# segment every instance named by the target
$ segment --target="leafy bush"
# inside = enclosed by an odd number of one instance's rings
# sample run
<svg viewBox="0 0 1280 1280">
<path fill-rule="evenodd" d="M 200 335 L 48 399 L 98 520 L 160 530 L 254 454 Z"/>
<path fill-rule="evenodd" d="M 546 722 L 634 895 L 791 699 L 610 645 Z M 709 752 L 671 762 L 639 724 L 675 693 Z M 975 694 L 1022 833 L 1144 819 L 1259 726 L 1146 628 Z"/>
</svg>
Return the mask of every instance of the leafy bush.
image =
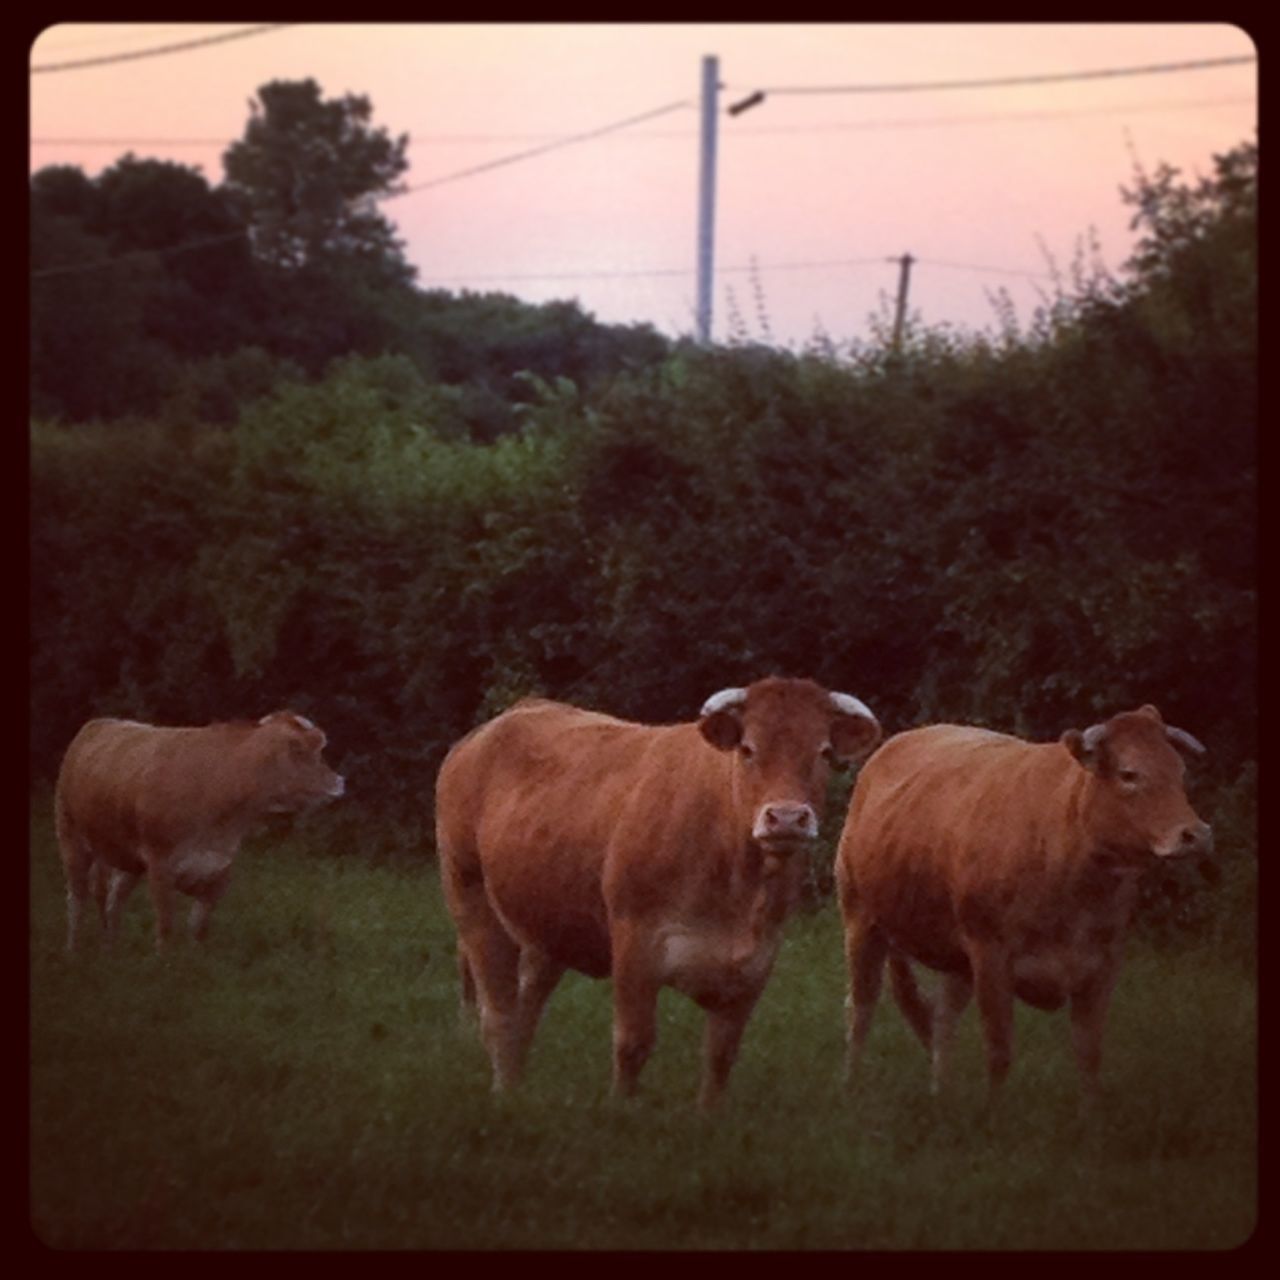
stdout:
<svg viewBox="0 0 1280 1280">
<path fill-rule="evenodd" d="M 1127 284 L 1089 276 L 1051 301 L 1027 333 L 914 332 L 894 360 L 867 350 L 680 347 L 585 367 L 583 378 L 532 366 L 453 385 L 412 355 L 347 356 L 307 383 L 271 357 L 249 353 L 187 369 L 187 387 L 239 409 L 231 431 L 184 434 L 141 423 L 32 429 L 32 760 L 46 774 L 80 721 L 105 710 L 178 723 L 294 705 L 327 727 L 353 803 L 429 846 L 432 777 L 450 742 L 521 695 L 534 691 L 651 722 L 689 718 L 713 690 L 773 672 L 809 676 L 867 699 L 890 732 L 938 719 L 974 722 L 1040 739 L 1149 700 L 1211 748 L 1202 781 L 1232 831 L 1222 873 L 1237 911 L 1248 895 L 1246 809 L 1255 791 L 1256 719 L 1256 294 L 1241 256 L 1247 247 L 1249 155 L 1223 160 L 1218 185 L 1187 192 L 1166 175 L 1139 183 L 1139 216 L 1150 229 Z M 1144 907 L 1153 927 L 1185 932 L 1219 926 L 1198 888 L 1152 884 Z M 556 316 L 576 344 L 586 333 L 568 311 Z M 515 352 L 517 313 L 497 308 Z"/>
</svg>

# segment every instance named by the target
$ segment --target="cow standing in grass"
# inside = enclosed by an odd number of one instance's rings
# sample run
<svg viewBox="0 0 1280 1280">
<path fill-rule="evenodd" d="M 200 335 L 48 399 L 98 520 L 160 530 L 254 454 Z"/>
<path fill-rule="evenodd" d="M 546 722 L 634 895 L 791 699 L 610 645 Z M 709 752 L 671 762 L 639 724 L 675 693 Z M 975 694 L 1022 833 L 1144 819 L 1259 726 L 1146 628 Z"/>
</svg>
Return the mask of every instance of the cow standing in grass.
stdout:
<svg viewBox="0 0 1280 1280">
<path fill-rule="evenodd" d="M 304 810 L 343 794 L 344 782 L 321 758 L 326 735 L 305 717 L 282 710 L 258 720 L 196 727 L 160 727 L 119 719 L 95 719 L 82 726 L 62 761 L 55 792 L 56 828 L 68 891 L 68 950 L 74 950 L 85 899 L 93 890 L 109 941 L 115 933 L 121 910 L 140 877 L 147 876 L 155 911 L 157 948 L 170 936 L 173 890 L 195 898 L 190 924 L 194 938 L 204 939 L 211 911 L 228 886 L 232 863 L 243 837 L 268 814 Z"/>
<path fill-rule="evenodd" d="M 1011 1065 L 1013 999 L 1050 1011 L 1069 1001 L 1074 1045 L 1087 1097 L 1096 1092 L 1104 1018 L 1121 963 L 1123 942 L 1142 872 L 1157 861 L 1208 854 L 1212 832 L 1188 806 L 1179 749 L 1199 756 L 1205 748 L 1188 733 L 1164 724 L 1155 706 L 1147 705 L 1042 745 L 978 728 L 942 724 L 908 731 L 887 740 L 860 772 L 838 849 L 836 874 L 845 926 L 849 977 L 848 1034 L 850 1080 L 867 1035 L 887 958 L 899 1006 L 933 1060 L 933 1090 L 940 1089 L 956 1019 L 975 992 L 986 1042 L 990 1086 L 993 1094 Z M 945 975 L 934 1008 L 923 1001 L 909 966 L 913 959 Z"/>
<path fill-rule="evenodd" d="M 861 758 L 881 737 L 877 720 L 861 701 L 806 680 L 772 678 L 709 697 L 697 722 L 651 727 L 541 699 L 526 699 L 455 744 L 441 767 L 436 791 L 436 829 L 445 896 L 458 931 L 463 985 L 473 989 L 497 1090 L 517 1083 L 543 1006 L 567 968 L 614 981 L 613 1079 L 615 1091 L 629 1095 L 654 1044 L 658 989 L 670 985 L 696 1001 L 708 1014 L 701 1105 L 712 1106 L 726 1083 L 745 1025 L 772 969 L 784 920 L 797 902 L 807 852 L 816 836 L 831 765 Z"/>
</svg>

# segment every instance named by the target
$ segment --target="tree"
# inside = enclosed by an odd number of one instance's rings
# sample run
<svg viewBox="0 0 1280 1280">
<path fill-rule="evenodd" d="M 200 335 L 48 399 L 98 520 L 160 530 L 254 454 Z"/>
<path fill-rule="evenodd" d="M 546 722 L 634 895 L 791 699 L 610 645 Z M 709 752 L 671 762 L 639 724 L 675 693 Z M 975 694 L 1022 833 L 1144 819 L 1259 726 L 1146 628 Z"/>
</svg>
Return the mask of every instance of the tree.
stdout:
<svg viewBox="0 0 1280 1280">
<path fill-rule="evenodd" d="M 392 226 L 374 207 L 375 198 L 400 192 L 397 180 L 406 168 L 407 134 L 393 140 L 383 128 L 372 128 L 370 99 L 358 94 L 324 101 L 318 83 L 309 79 L 302 81 L 272 81 L 259 89 L 244 136 L 224 153 L 225 186 L 251 228 L 254 251 L 265 262 L 288 273 L 321 269 L 336 263 L 358 263 L 368 275 L 389 285 L 408 283 L 415 271 L 404 259 Z"/>
<path fill-rule="evenodd" d="M 100 190 L 79 169 L 59 165 L 32 175 L 30 197 L 30 257 L 32 276 L 30 307 L 30 378 L 32 406 L 38 415 L 80 420 L 154 408 L 164 376 L 164 353 L 147 337 L 145 318 L 150 300 L 156 295 L 158 265 L 150 256 L 116 261 L 110 239 L 90 229 L 100 207 Z"/>
<path fill-rule="evenodd" d="M 253 337 L 255 274 L 243 221 L 237 216 L 225 191 L 211 188 L 198 169 L 170 162 L 125 155 L 97 178 L 97 204 L 88 229 L 104 236 L 116 255 L 141 250 L 161 250 L 156 260 L 156 283 L 147 310 L 147 328 L 151 334 L 180 355 L 201 355 L 228 351 Z"/>
</svg>

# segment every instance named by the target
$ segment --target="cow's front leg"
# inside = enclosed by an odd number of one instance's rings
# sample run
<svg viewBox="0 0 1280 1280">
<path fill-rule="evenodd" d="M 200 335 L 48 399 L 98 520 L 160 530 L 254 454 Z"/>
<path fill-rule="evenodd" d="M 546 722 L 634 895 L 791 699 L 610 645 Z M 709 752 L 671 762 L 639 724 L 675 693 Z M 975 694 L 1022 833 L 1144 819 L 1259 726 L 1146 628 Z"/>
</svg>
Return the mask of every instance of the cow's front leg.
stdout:
<svg viewBox="0 0 1280 1280">
<path fill-rule="evenodd" d="M 108 880 L 102 912 L 106 943 L 111 946 L 118 933 L 120 919 L 124 906 L 140 879 L 140 875 L 116 868 L 111 870 Z"/>
<path fill-rule="evenodd" d="M 1099 1091 L 1103 1030 L 1110 999 L 1119 970 L 1118 962 L 1095 977 L 1083 987 L 1072 993 L 1070 1003 L 1070 1013 L 1073 1045 L 1080 1073 L 1082 1092 L 1081 1100 L 1082 1110 L 1087 1112 L 1096 1101 Z"/>
<path fill-rule="evenodd" d="M 613 1089 L 615 1094 L 626 1097 L 634 1094 L 639 1073 L 653 1049 L 656 1038 L 656 1006 L 660 982 L 649 939 L 632 926 L 615 921 L 613 941 L 614 1016 L 613 1037 Z"/>
<path fill-rule="evenodd" d="M 211 913 L 228 888 L 230 880 L 230 868 L 202 884 L 197 892 L 190 916 L 189 925 L 192 938 L 198 942 L 203 942 L 207 936 Z"/>
<path fill-rule="evenodd" d="M 162 951 L 170 938 L 172 930 L 173 876 L 168 856 L 155 850 L 144 850 L 142 856 L 147 868 L 148 885 L 156 918 L 156 950 Z"/>
<path fill-rule="evenodd" d="M 708 1010 L 704 1046 L 704 1070 L 699 1096 L 699 1106 L 704 1110 L 711 1110 L 720 1099 L 737 1056 L 742 1036 L 760 992 L 755 992 L 749 997 L 729 1005 Z"/>
<path fill-rule="evenodd" d="M 946 1077 L 957 1023 L 972 995 L 973 988 L 968 976 L 963 974 L 946 974 L 937 992 L 933 1012 L 931 1039 L 931 1056 L 932 1062 L 931 1091 L 935 1096 L 941 1093 Z"/>
<path fill-rule="evenodd" d="M 973 986 L 983 1026 L 988 1068 L 988 1104 L 992 1103 L 1008 1073 L 1012 1057 L 1013 1011 L 1013 994 L 1008 953 L 999 943 L 971 941 L 967 947 L 973 974 Z"/>
</svg>

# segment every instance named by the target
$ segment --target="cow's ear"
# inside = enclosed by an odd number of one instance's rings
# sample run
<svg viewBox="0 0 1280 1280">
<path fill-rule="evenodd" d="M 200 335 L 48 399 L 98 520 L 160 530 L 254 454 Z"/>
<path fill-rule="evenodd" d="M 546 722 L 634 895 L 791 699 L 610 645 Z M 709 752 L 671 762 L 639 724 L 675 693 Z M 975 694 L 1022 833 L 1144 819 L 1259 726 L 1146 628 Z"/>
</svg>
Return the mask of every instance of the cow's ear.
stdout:
<svg viewBox="0 0 1280 1280">
<path fill-rule="evenodd" d="M 1096 773 L 1102 769 L 1101 748 L 1105 735 L 1105 725 L 1094 725 L 1083 731 L 1072 729 L 1066 731 L 1060 736 L 1060 741 L 1068 750 L 1081 766 Z"/>
<path fill-rule="evenodd" d="M 883 730 L 873 715 L 857 713 L 836 715 L 831 728 L 831 744 L 837 763 L 844 765 L 851 764 L 866 757 L 881 740 Z"/>
<path fill-rule="evenodd" d="M 742 737 L 742 726 L 740 718 L 736 710 L 719 710 L 702 716 L 698 722 L 699 731 L 709 744 L 720 750 L 727 751 L 738 747 Z"/>
<path fill-rule="evenodd" d="M 707 741 L 718 749 L 727 751 L 736 748 L 741 741 L 743 731 L 741 717 L 748 693 L 745 688 L 733 687 L 720 690 L 705 701 L 701 709 L 698 724 L 699 730 Z"/>
</svg>

